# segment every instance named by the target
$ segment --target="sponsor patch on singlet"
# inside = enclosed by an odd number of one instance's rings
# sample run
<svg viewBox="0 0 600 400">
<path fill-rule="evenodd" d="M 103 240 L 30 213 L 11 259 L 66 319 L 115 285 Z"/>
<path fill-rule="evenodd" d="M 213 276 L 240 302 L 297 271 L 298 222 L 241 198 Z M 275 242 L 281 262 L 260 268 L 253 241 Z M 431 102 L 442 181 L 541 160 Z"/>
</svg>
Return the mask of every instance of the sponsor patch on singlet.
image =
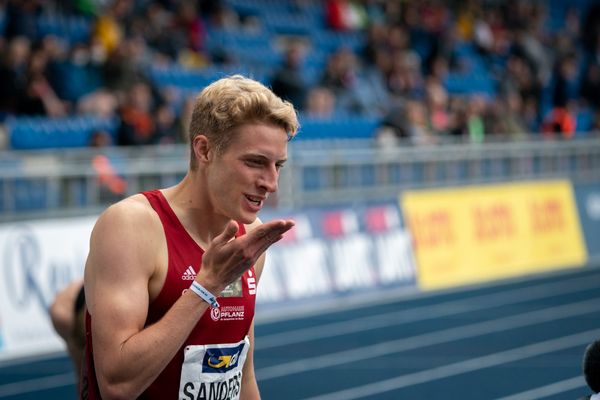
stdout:
<svg viewBox="0 0 600 400">
<path fill-rule="evenodd" d="M 242 285 L 242 278 L 240 277 L 225 288 L 219 295 L 219 297 L 241 297 L 243 296 Z"/>
<path fill-rule="evenodd" d="M 247 354 L 249 346 L 249 339 L 247 335 L 243 340 L 237 343 L 227 344 L 201 345 L 190 345 L 185 348 L 179 392 L 179 400 L 239 400 L 242 377 L 242 370 Z"/>
</svg>

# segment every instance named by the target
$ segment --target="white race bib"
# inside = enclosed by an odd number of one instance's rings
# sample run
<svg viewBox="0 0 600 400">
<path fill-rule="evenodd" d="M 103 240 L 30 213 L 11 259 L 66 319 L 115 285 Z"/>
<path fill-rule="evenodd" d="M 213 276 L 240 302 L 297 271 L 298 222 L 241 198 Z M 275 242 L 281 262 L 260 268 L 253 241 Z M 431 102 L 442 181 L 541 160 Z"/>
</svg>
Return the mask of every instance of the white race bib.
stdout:
<svg viewBox="0 0 600 400">
<path fill-rule="evenodd" d="M 190 345 L 185 348 L 179 392 L 179 400 L 239 400 L 242 377 L 242 370 L 250 344 L 248 336 L 238 343 L 228 344 L 200 345 Z"/>
</svg>

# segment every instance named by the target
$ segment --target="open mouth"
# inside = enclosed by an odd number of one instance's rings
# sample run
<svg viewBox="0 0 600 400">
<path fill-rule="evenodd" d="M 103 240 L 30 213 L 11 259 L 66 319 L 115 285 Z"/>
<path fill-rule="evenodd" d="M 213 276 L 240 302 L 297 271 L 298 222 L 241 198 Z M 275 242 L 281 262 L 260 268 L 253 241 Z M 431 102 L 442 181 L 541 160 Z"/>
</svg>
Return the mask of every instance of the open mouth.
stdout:
<svg viewBox="0 0 600 400">
<path fill-rule="evenodd" d="M 260 207 L 264 199 L 261 197 L 246 195 L 245 194 L 246 199 L 252 204 L 258 207 Z"/>
</svg>

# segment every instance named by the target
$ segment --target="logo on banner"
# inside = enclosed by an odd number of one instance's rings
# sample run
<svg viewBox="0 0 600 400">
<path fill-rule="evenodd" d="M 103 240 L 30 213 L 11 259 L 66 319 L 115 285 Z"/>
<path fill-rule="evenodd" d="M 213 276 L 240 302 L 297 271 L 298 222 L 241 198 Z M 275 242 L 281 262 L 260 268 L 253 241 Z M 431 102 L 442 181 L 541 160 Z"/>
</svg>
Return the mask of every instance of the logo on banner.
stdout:
<svg viewBox="0 0 600 400">
<path fill-rule="evenodd" d="M 587 256 L 572 188 L 569 181 L 561 180 L 478 186 L 463 188 L 414 191 L 404 193 L 401 200 L 402 208 L 414 241 L 419 273 L 418 277 L 419 285 L 424 288 L 437 288 L 515 276 L 552 269 L 583 266 Z"/>
<path fill-rule="evenodd" d="M 359 226 L 357 217 L 355 213 L 350 211 L 335 211 L 333 212 L 327 212 L 323 215 L 322 224 L 323 233 L 326 237 L 333 238 L 337 238 L 357 232 Z"/>
<path fill-rule="evenodd" d="M 303 215 L 297 215 L 287 218 L 294 220 L 295 224 L 292 228 L 284 234 L 282 240 L 279 242 L 284 244 L 297 243 L 310 238 L 313 236 L 311 224 L 307 216 Z"/>
<path fill-rule="evenodd" d="M 10 233 L 7 238 L 3 251 L 3 262 L 5 282 L 4 281 L 5 290 L 9 298 L 17 308 L 22 309 L 29 307 L 30 301 L 37 301 L 42 309 L 46 309 L 49 305 L 49 300 L 47 297 L 45 288 L 40 284 L 39 267 L 42 263 L 42 258 L 40 245 L 34 233 L 27 226 L 22 226 Z M 59 289 L 54 287 L 53 294 Z"/>
<path fill-rule="evenodd" d="M 205 353 L 202 365 L 202 373 L 221 373 L 226 372 L 236 367 L 237 367 L 240 356 L 244 347 L 245 343 L 242 343 L 234 347 L 216 348 L 208 348 Z"/>
<path fill-rule="evenodd" d="M 372 207 L 366 210 L 364 214 L 365 225 L 368 231 L 372 233 L 385 233 L 399 226 L 399 215 L 397 209 L 387 206 L 381 206 L 377 207 Z"/>
<path fill-rule="evenodd" d="M 45 234 L 35 230 L 26 225 L 18 225 L 8 231 L 4 239 L 4 243 L 0 252 L 1 256 L 0 265 L 2 278 L 0 282 L 9 300 L 16 309 L 22 310 L 36 308 L 47 310 L 55 294 L 67 283 L 73 280 L 71 264 L 62 260 L 55 260 L 43 250 L 45 242 L 50 241 L 51 234 Z"/>
</svg>

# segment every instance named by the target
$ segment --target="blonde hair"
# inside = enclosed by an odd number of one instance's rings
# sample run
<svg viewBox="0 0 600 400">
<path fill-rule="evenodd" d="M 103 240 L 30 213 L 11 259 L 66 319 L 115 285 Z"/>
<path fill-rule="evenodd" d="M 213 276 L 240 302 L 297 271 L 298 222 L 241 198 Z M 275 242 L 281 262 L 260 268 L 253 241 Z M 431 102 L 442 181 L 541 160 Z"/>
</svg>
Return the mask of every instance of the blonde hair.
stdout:
<svg viewBox="0 0 600 400">
<path fill-rule="evenodd" d="M 218 154 L 222 154 L 232 140 L 232 130 L 241 125 L 252 122 L 263 122 L 270 123 L 282 128 L 291 140 L 298 131 L 299 125 L 296 111 L 291 103 L 283 100 L 262 84 L 252 79 L 239 75 L 234 75 L 217 80 L 203 89 L 195 101 L 189 128 L 189 135 L 191 151 L 191 158 L 190 165 L 193 170 L 197 167 L 193 149 L 193 139 L 199 135 L 205 135 Z"/>
</svg>

